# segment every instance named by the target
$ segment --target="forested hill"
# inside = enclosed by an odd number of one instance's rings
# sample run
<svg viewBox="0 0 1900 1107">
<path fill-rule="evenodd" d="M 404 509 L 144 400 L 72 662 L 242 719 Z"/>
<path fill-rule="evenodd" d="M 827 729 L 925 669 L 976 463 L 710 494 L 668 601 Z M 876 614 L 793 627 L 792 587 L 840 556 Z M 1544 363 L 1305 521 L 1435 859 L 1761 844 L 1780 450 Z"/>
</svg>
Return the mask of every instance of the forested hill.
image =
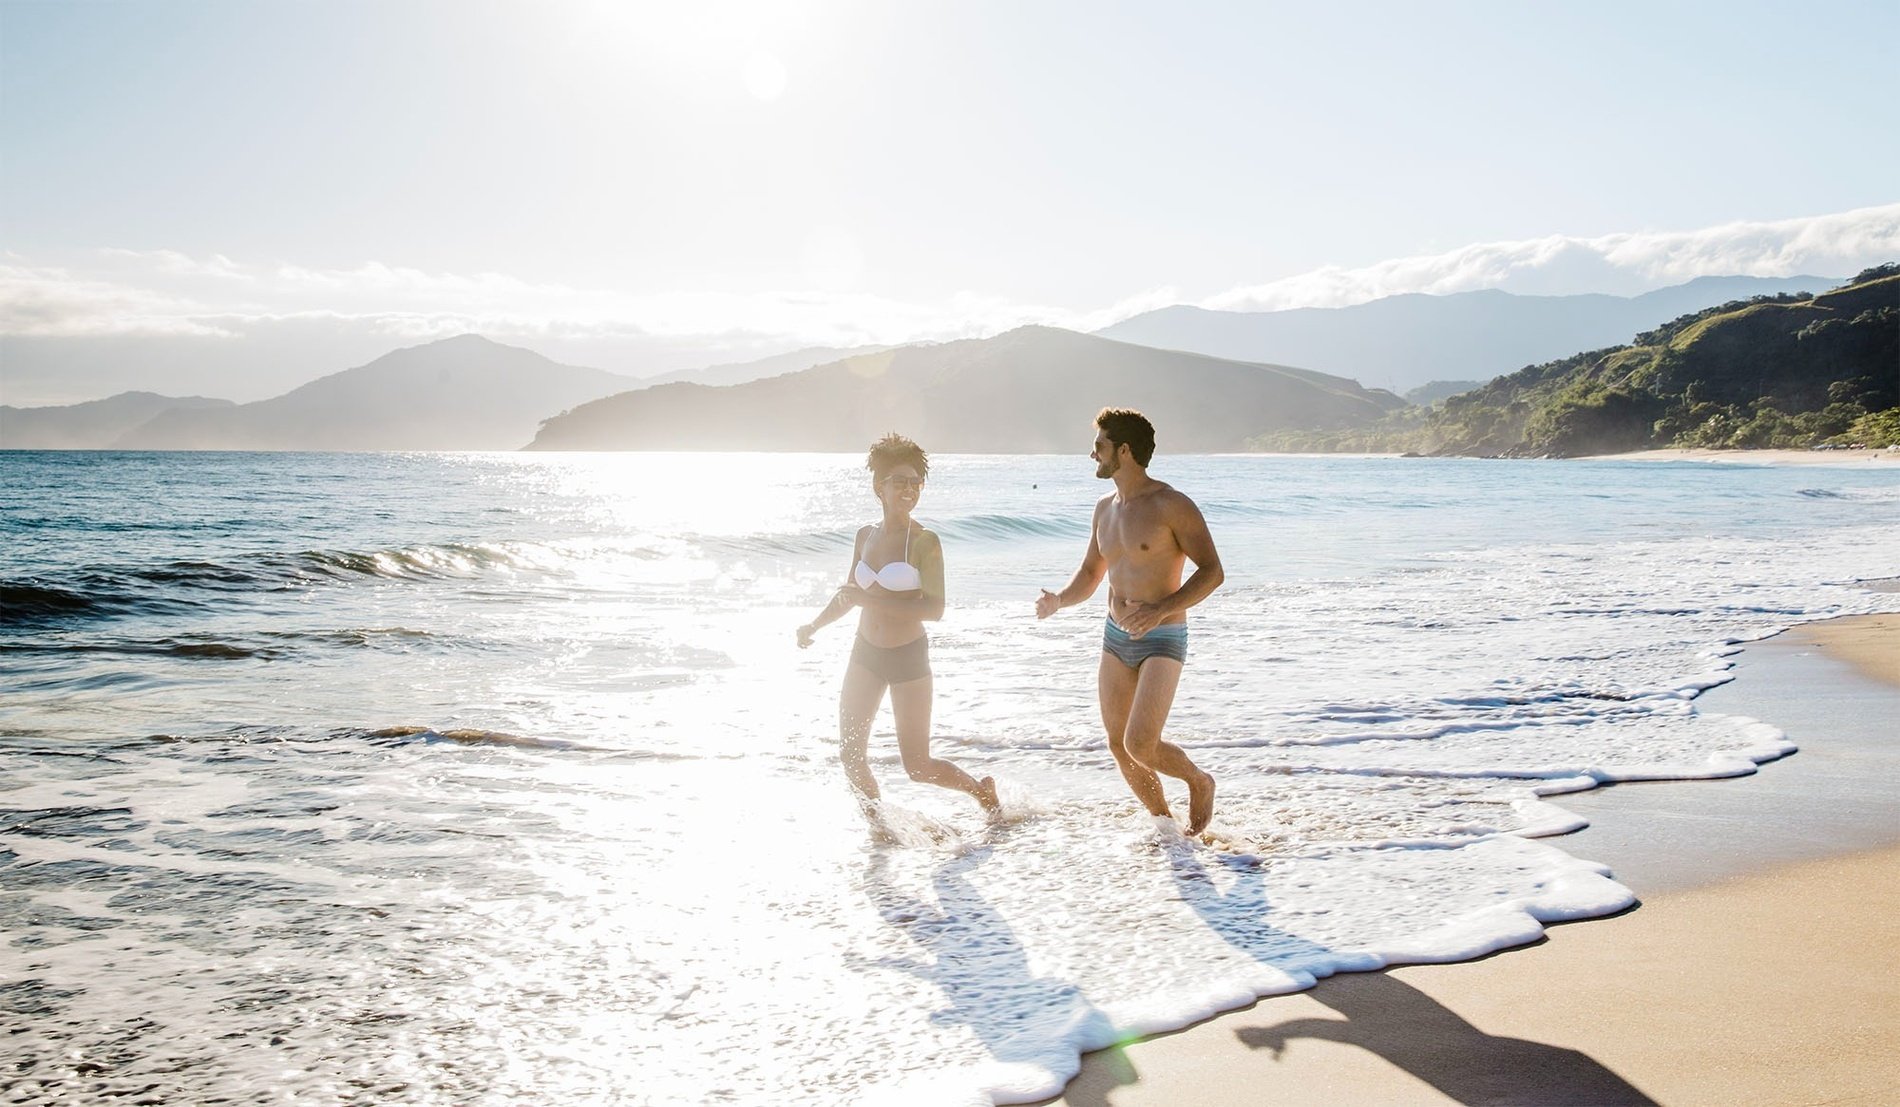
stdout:
<svg viewBox="0 0 1900 1107">
<path fill-rule="evenodd" d="M 1723 448 L 1808 446 L 1851 438 L 1900 439 L 1900 263 L 1867 270 L 1839 289 L 1815 295 L 1759 297 L 1686 315 L 1635 338 L 1635 342 L 1529 367 L 1427 408 L 1413 408 L 1356 431 L 1286 432 L 1258 437 L 1252 444 L 1259 448 L 1306 450 L 1400 450 L 1443 455 L 1514 456 L 1579 456 L 1677 445 Z"/>
</svg>

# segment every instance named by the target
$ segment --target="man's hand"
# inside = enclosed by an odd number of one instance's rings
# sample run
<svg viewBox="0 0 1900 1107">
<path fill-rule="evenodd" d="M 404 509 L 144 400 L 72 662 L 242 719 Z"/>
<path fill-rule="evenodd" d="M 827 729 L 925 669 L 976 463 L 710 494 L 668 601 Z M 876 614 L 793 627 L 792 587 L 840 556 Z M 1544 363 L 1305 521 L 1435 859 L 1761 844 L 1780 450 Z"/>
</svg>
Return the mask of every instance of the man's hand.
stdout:
<svg viewBox="0 0 1900 1107">
<path fill-rule="evenodd" d="M 1116 621 L 1127 631 L 1131 638 L 1140 639 L 1150 630 L 1162 623 L 1167 613 L 1160 605 L 1141 602 L 1130 602 L 1118 616 Z"/>
<path fill-rule="evenodd" d="M 1276 1060 L 1281 1058 L 1286 1051 L 1289 1035 L 1286 1030 L 1286 1024 L 1273 1027 L 1246 1027 L 1236 1031 L 1236 1037 L 1253 1049 L 1268 1049 Z"/>
<path fill-rule="evenodd" d="M 1043 588 L 1035 604 L 1037 619 L 1045 619 L 1059 610 L 1060 604 L 1057 595 Z"/>
</svg>

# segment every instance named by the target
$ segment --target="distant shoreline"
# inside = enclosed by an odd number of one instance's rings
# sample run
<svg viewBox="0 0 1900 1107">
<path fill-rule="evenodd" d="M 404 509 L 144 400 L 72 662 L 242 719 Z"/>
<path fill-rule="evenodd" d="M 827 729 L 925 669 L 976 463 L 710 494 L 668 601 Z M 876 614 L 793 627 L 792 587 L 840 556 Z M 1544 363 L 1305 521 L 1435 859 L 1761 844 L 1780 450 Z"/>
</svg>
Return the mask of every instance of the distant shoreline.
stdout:
<svg viewBox="0 0 1900 1107">
<path fill-rule="evenodd" d="M 1900 464 L 1900 450 L 1890 447 L 1885 449 L 1839 449 L 1821 450 L 1799 449 L 1742 449 L 1724 450 L 1701 448 L 1667 448 L 1613 454 L 1591 455 L 1571 460 L 1606 461 L 1693 461 L 1711 463 L 1789 465 L 1853 466 L 1876 462 Z"/>
<path fill-rule="evenodd" d="M 1687 461 L 1720 464 L 1791 465 L 1854 467 L 1871 463 L 1890 464 L 1900 469 L 1900 447 L 1852 450 L 1667 448 L 1556 459 L 1522 458 L 1481 458 L 1476 455 L 1430 455 L 1369 451 L 1223 451 L 1175 453 L 1168 457 L 1327 458 L 1355 460 L 1549 460 L 1572 461 Z M 705 449 L 528 450 L 521 448 L 340 449 L 137 449 L 98 447 L 11 446 L 0 443 L 0 453 L 176 454 L 189 453 L 213 455 L 241 453 L 286 454 L 517 454 L 532 452 L 552 455 L 722 453 L 772 455 L 837 454 L 856 455 L 856 449 L 816 450 L 751 450 Z M 1075 451 L 1010 451 L 971 453 L 933 450 L 933 456 L 1058 456 Z"/>
</svg>

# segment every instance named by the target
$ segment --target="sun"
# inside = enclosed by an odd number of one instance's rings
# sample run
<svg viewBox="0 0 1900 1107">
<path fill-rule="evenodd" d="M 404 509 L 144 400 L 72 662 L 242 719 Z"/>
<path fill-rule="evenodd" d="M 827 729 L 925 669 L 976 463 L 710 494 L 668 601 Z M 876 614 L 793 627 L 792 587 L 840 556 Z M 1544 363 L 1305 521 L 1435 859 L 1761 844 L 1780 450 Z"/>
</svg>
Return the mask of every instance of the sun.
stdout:
<svg viewBox="0 0 1900 1107">
<path fill-rule="evenodd" d="M 761 50 L 754 50 L 747 57 L 743 65 L 742 80 L 748 92 L 763 103 L 777 100 L 785 90 L 788 78 L 786 67 L 774 54 Z"/>
<path fill-rule="evenodd" d="M 578 6 L 569 9 L 578 43 L 615 61 L 616 65 L 643 68 L 649 75 L 662 74 L 670 81 L 710 80 L 715 86 L 731 80 L 761 104 L 776 101 L 786 92 L 791 71 L 786 62 L 811 37 L 810 14 L 805 5 L 768 2 L 764 0 L 703 0 L 697 3 L 651 3 L 623 0 L 579 0 Z"/>
</svg>

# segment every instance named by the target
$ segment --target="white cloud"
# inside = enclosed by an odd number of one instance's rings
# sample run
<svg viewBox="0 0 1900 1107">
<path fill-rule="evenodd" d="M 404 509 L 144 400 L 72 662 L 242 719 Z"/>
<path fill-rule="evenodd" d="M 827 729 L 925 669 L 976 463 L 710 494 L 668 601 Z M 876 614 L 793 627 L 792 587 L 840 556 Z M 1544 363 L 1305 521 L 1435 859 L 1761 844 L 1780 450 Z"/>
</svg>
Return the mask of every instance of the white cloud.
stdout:
<svg viewBox="0 0 1900 1107">
<path fill-rule="evenodd" d="M 1708 275 L 1791 276 L 1849 276 L 1866 267 L 1900 259 L 1900 203 L 1834 214 L 1770 222 L 1738 222 L 1691 231 L 1622 233 L 1590 238 L 1555 236 L 1529 240 L 1474 244 L 1441 254 L 1393 259 L 1358 268 L 1329 267 L 1259 285 L 1239 287 L 1202 300 L 1201 306 L 1223 310 L 1267 311 L 1301 307 L 1339 307 L 1403 293 L 1445 294 L 1491 288 L 1530 294 L 1602 292 L 1630 295 Z"/>
<path fill-rule="evenodd" d="M 39 265 L 13 254 L 0 255 L 0 334 L 52 337 L 98 335 L 241 336 L 278 323 L 320 321 L 402 340 L 423 340 L 472 331 L 500 339 L 640 340 L 649 347 L 789 348 L 801 345 L 849 346 L 981 337 L 1033 322 L 1090 331 L 1180 300 L 1175 288 L 1150 288 L 1102 308 L 1078 310 L 966 291 L 932 302 L 907 301 L 841 287 L 809 292 L 684 291 L 650 294 L 527 281 L 507 274 L 433 272 L 374 261 L 338 269 L 237 261 L 224 256 L 112 249 L 95 251 L 75 269 Z M 1449 293 L 1488 288 L 1547 294 L 1592 291 L 1632 294 L 1704 275 L 1841 276 L 1900 257 L 1900 203 L 1830 215 L 1773 222 L 1736 223 L 1687 232 L 1634 232 L 1587 238 L 1564 236 L 1471 245 L 1436 255 L 1397 258 L 1358 268 L 1330 267 L 1209 297 L 1201 305 L 1233 311 L 1342 306 L 1400 293 Z M 841 246 L 820 259 L 841 272 L 852 259 Z"/>
<path fill-rule="evenodd" d="M 124 334 L 182 335 L 227 337 L 232 333 L 199 320 L 203 306 L 153 289 L 73 274 L 63 269 L 9 264 L 0 266 L 0 334 L 45 337 Z"/>
<path fill-rule="evenodd" d="M 16 266 L 9 283 L 0 285 L 0 333 L 59 335 L 126 333 L 175 334 L 233 333 L 254 325 L 317 317 L 347 319 L 395 337 L 423 339 L 473 331 L 499 338 L 545 336 L 636 336 L 659 339 L 772 340 L 779 344 L 851 345 L 982 336 L 1034 321 L 1090 329 L 1175 300 L 1172 290 L 1149 291 L 1106 309 L 1082 312 L 963 291 L 933 304 L 905 301 L 860 291 L 756 292 L 686 291 L 650 294 L 526 281 L 501 273 L 436 273 L 372 261 L 349 269 L 321 269 L 288 264 L 241 264 L 219 255 L 203 261 L 173 251 L 102 250 L 100 273 L 84 279 L 58 268 Z"/>
<path fill-rule="evenodd" d="M 210 277 L 229 280 L 250 280 L 251 275 L 229 258 L 221 254 L 214 254 L 203 260 L 180 252 L 168 250 L 148 251 L 135 251 L 116 248 L 106 248 L 99 251 L 102 256 L 127 263 L 134 269 L 147 268 L 176 277 Z"/>
</svg>

